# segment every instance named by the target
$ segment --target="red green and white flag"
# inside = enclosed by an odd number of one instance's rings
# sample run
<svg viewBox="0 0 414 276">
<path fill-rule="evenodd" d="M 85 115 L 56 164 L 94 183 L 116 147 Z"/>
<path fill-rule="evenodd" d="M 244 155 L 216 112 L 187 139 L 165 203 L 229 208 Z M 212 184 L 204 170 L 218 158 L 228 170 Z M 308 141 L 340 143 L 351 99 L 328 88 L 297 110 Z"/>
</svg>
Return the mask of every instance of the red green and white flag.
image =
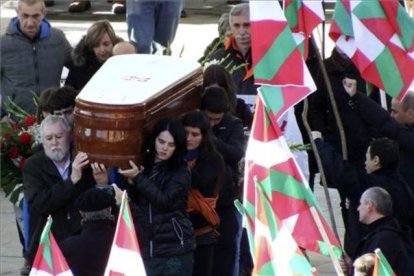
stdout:
<svg viewBox="0 0 414 276">
<path fill-rule="evenodd" d="M 325 18 L 322 4 L 322 0 L 284 0 L 284 12 L 289 26 L 292 32 L 294 38 L 305 60 L 306 60 L 308 56 L 309 42 L 309 38 L 314 30 L 319 24 L 323 22 Z"/>
<path fill-rule="evenodd" d="M 307 182 L 300 170 L 279 127 L 276 122 L 275 113 L 272 107 L 272 98 L 263 92 L 259 92 L 254 120 L 245 158 L 245 176 L 243 209 L 238 206 L 244 214 L 244 224 L 250 234 L 250 243 L 253 257 L 258 248 L 254 238 L 258 233 L 257 216 L 259 203 L 256 196 L 259 182 L 263 187 L 270 200 L 274 216 L 281 220 L 282 226 L 288 229 L 299 247 L 325 255 L 329 254 L 329 244 L 322 238 L 321 229 L 318 228 L 312 212 L 316 213 L 321 222 L 322 229 L 326 234 L 329 242 L 333 247 L 334 254 L 339 258 L 342 253 L 339 243 L 321 214 L 318 203 L 309 187 Z"/>
<path fill-rule="evenodd" d="M 276 0 L 259 1 L 250 1 L 250 12 L 252 43 L 252 63 L 254 70 L 255 84 L 262 85 L 262 89 L 272 93 L 276 104 L 279 109 L 275 114 L 277 119 L 281 117 L 289 108 L 299 102 L 309 94 L 317 89 L 294 38 L 278 1 Z"/>
<path fill-rule="evenodd" d="M 50 215 L 42 232 L 39 245 L 32 268 L 29 275 L 32 276 L 73 276 L 73 275 L 58 245 L 51 231 L 51 226 L 53 221 Z"/>
<path fill-rule="evenodd" d="M 281 223 L 274 210 L 274 202 L 271 198 L 271 194 L 266 193 L 271 190 L 271 187 L 267 187 L 270 182 L 256 182 L 255 197 L 256 201 L 255 216 L 255 233 L 254 237 L 248 236 L 253 241 L 254 251 L 252 254 L 254 261 L 254 268 L 253 275 L 315 275 L 315 271 L 301 251 L 288 228 Z M 248 235 L 251 235 L 250 230 Z"/>
<path fill-rule="evenodd" d="M 380 249 L 376 249 L 375 252 L 375 260 L 374 267 L 373 276 L 394 276 L 396 275 L 391 267 L 389 263 L 385 257 Z"/>
<path fill-rule="evenodd" d="M 123 193 L 117 225 L 113 243 L 104 276 L 113 276 L 146 275 L 145 269 L 141 255 L 139 246 L 131 213 L 128 202 L 129 201 L 125 190 Z"/>
<path fill-rule="evenodd" d="M 386 92 L 393 97 L 402 100 L 406 93 L 409 86 L 414 81 L 414 19 L 410 17 L 404 8 L 396 1 L 365 0 L 361 1 L 347 0 L 337 1 L 329 34 L 331 38 L 335 41 L 337 47 L 350 57 L 365 79 Z"/>
</svg>

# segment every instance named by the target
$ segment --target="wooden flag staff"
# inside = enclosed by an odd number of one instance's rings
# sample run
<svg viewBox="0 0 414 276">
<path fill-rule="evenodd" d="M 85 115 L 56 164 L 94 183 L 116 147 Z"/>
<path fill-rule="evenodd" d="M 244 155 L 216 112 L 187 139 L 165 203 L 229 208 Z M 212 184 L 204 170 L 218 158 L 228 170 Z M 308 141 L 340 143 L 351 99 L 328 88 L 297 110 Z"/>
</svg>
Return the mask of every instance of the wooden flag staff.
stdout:
<svg viewBox="0 0 414 276">
<path fill-rule="evenodd" d="M 340 240 L 333 211 L 332 204 L 327 184 L 326 178 L 318 150 L 315 143 L 312 138 L 312 132 L 307 118 L 309 106 L 307 97 L 304 101 L 304 107 L 302 115 L 303 123 L 309 137 L 311 145 L 313 150 L 320 175 L 328 208 L 329 215 L 334 234 L 340 243 Z M 314 47 L 317 57 L 319 65 L 321 71 L 327 88 L 333 111 L 338 127 L 340 133 L 343 156 L 344 161 L 348 159 L 347 148 L 345 136 L 342 123 L 336 103 L 331 84 L 324 64 L 320 53 L 313 36 L 311 38 L 312 47 Z M 336 271 L 340 275 L 344 275 L 337 258 L 332 252 L 332 246 L 326 234 L 322 229 L 323 229 L 322 225 L 317 223 L 319 229 L 324 240 L 327 244 L 329 249 L 328 249 Z M 312 214 L 316 222 L 320 221 L 319 217 L 316 217 Z"/>
</svg>

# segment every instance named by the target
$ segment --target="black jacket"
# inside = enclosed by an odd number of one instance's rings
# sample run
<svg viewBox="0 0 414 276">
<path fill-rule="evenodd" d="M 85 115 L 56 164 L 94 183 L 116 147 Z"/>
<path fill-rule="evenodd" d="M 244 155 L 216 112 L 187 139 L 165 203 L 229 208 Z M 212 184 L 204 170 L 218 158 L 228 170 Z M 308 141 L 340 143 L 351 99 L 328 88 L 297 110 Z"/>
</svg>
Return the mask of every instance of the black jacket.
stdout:
<svg viewBox="0 0 414 276">
<path fill-rule="evenodd" d="M 230 37 L 225 42 L 223 48 L 219 48 L 212 56 L 212 60 L 216 59 L 217 60 L 225 59 L 221 64 L 226 67 L 230 70 L 234 67 L 239 67 L 238 69 L 233 71 L 232 74 L 235 86 L 236 86 L 236 94 L 241 95 L 256 95 L 258 86 L 254 84 L 254 78 L 252 64 L 251 49 L 244 55 L 239 51 L 236 45 L 234 38 Z"/>
<path fill-rule="evenodd" d="M 376 186 L 383 188 L 390 194 L 393 202 L 393 213 L 400 223 L 412 227 L 414 222 L 411 210 L 414 210 L 414 200 L 406 191 L 410 188 L 401 176 L 397 170 L 386 170 L 380 169 L 368 175 L 363 168 L 359 168 L 347 161 L 343 161 L 341 155 L 330 145 L 324 142 L 320 139 L 316 139 L 315 142 L 319 151 L 325 173 L 328 180 L 345 196 L 350 200 L 350 206 L 348 214 L 348 220 L 349 226 L 346 230 L 345 244 L 345 248 L 348 254 L 352 256 L 355 249 L 355 241 L 358 241 L 366 232 L 359 220 L 359 215 L 357 210 L 362 193 L 368 188 Z"/>
<path fill-rule="evenodd" d="M 338 53 L 334 50 L 329 58 L 324 61 L 329 78 L 332 86 L 334 96 L 342 122 L 348 147 L 349 160 L 353 161 L 365 158 L 365 153 L 371 139 L 372 134 L 363 121 L 359 117 L 358 113 L 349 105 L 350 97 L 343 88 L 342 81 L 345 76 L 356 78 L 359 91 L 366 91 L 365 86 L 365 82 L 360 75 L 358 70 L 353 64 L 351 60 L 346 60 Z M 342 151 L 338 127 L 336 122 L 326 86 L 321 73 L 316 77 L 317 90 L 309 97 L 309 117 L 312 130 L 317 130 L 322 132 L 325 141 L 333 145 L 338 151 Z"/>
<path fill-rule="evenodd" d="M 389 217 L 383 217 L 368 225 L 368 233 L 361 241 L 358 245 L 357 250 L 356 257 L 362 256 L 363 254 L 372 253 L 379 247 L 397 275 L 413 275 L 408 271 L 410 262 L 408 252 L 412 250 L 412 242 L 409 233 L 400 226 L 396 219 Z"/>
<path fill-rule="evenodd" d="M 220 123 L 214 126 L 212 130 L 214 134 L 213 140 L 219 153 L 221 154 L 227 167 L 226 170 L 227 174 L 226 179 L 220 192 L 219 199 L 217 204 L 218 208 L 224 206 L 233 205 L 234 199 L 238 197 L 239 193 L 238 185 L 240 176 L 239 167 L 239 163 L 245 153 L 245 139 L 243 127 L 241 120 L 227 113 L 225 113 Z"/>
<path fill-rule="evenodd" d="M 98 61 L 92 49 L 89 48 L 86 44 L 86 36 L 83 36 L 79 42 L 74 49 L 72 55 L 74 65 L 70 70 L 64 85 L 71 86 L 80 92 L 83 88 L 87 83 L 99 69 L 103 63 Z M 116 43 L 122 41 L 121 37 L 117 39 Z"/>
<path fill-rule="evenodd" d="M 82 232 L 78 235 L 70 237 L 60 243 L 60 248 L 72 272 L 76 276 L 88 276 L 103 275 L 107 264 L 114 236 L 115 232 L 115 223 L 110 220 L 98 220 L 96 221 L 88 221 L 82 224 Z"/>
<path fill-rule="evenodd" d="M 209 198 L 217 196 L 220 188 L 222 187 L 225 174 L 225 170 L 224 163 L 221 157 L 218 153 L 212 153 L 208 154 L 203 154 L 197 159 L 196 164 L 192 169 L 191 167 L 192 188 L 199 190 L 204 197 Z M 202 214 L 198 213 L 190 214 L 190 216 L 194 229 L 198 229 L 205 226 L 209 224 Z"/>
<path fill-rule="evenodd" d="M 55 238 L 58 242 L 69 236 L 79 232 L 81 227 L 80 222 L 81 218 L 78 210 L 75 206 L 75 201 L 80 194 L 88 189 L 93 187 L 96 183 L 89 168 L 84 170 L 82 177 L 75 186 L 70 180 L 71 166 L 69 172 L 69 176 L 67 180 L 63 180 L 54 164 L 45 154 L 43 150 L 31 156 L 26 162 L 23 168 L 23 179 L 24 195 L 28 202 L 30 219 L 29 226 L 30 243 L 26 256 L 28 260 L 33 261 L 38 247 L 40 236 L 48 216 L 51 215 L 53 220 L 52 228 L 52 232 Z"/>
<path fill-rule="evenodd" d="M 409 185 L 414 189 L 414 124 L 404 126 L 400 124 L 391 117 L 387 111 L 386 111 L 370 99 L 361 93 L 358 93 L 352 97 L 352 102 L 353 106 L 358 112 L 358 116 L 368 125 L 376 128 L 381 135 L 395 140 L 398 144 L 400 149 L 400 172 Z"/>
<path fill-rule="evenodd" d="M 170 170 L 164 162 L 160 162 L 154 166 L 150 172 L 141 173 L 134 178 L 132 186 L 127 189 L 132 201 L 131 208 L 135 226 L 143 258 L 174 256 L 184 254 L 195 250 L 195 242 L 192 225 L 186 210 L 191 181 L 190 171 L 184 165 L 175 171 Z"/>
</svg>

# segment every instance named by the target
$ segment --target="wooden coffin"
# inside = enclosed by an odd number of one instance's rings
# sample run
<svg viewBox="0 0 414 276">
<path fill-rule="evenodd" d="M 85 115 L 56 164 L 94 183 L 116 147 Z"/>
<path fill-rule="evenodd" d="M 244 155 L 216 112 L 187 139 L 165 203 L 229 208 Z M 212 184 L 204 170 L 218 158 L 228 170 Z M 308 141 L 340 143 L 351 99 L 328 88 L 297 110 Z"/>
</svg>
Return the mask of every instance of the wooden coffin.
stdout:
<svg viewBox="0 0 414 276">
<path fill-rule="evenodd" d="M 141 164 L 146 140 L 153 126 L 160 118 L 169 117 L 177 117 L 184 113 L 198 108 L 202 87 L 202 69 L 197 62 L 173 57 L 135 54 L 110 57 L 79 94 L 76 100 L 74 115 L 74 124 L 75 146 L 76 150 L 88 153 L 90 161 L 103 163 L 107 166 L 114 166 L 122 168 L 129 167 L 128 161 L 132 160 L 137 164 Z"/>
</svg>

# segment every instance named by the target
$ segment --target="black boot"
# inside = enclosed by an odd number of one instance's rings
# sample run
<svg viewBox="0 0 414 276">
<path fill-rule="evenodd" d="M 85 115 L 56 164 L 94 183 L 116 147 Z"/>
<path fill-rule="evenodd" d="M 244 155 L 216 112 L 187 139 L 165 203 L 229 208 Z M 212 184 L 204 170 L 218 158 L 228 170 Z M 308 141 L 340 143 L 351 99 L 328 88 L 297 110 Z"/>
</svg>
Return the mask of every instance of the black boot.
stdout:
<svg viewBox="0 0 414 276">
<path fill-rule="evenodd" d="M 69 4 L 68 11 L 73 13 L 82 12 L 87 10 L 90 9 L 91 5 L 90 1 L 74 1 Z"/>
</svg>

